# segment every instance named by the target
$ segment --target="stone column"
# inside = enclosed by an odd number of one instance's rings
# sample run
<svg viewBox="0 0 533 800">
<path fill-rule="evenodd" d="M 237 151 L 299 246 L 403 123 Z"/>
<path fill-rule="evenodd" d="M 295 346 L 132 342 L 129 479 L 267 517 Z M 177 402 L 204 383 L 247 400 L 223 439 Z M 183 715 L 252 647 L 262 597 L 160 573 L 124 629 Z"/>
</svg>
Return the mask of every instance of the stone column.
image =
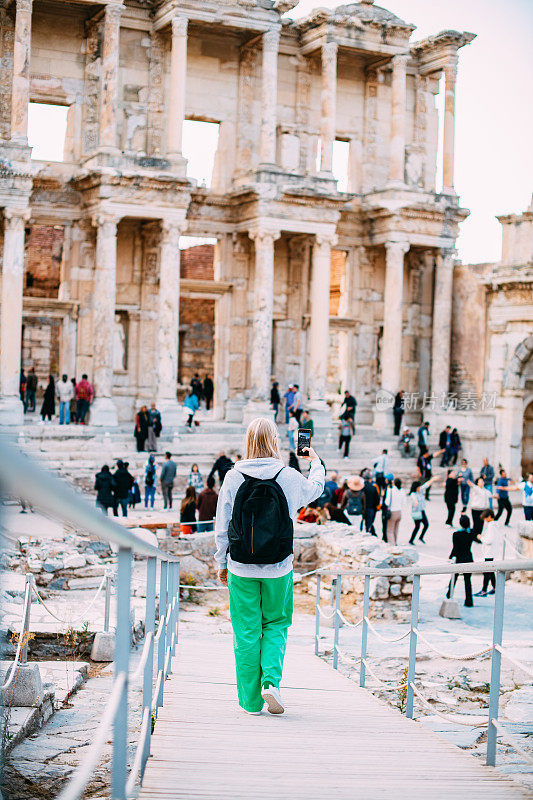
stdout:
<svg viewBox="0 0 533 800">
<path fill-rule="evenodd" d="M 6 209 L 4 211 L 4 234 L 0 330 L 0 425 L 23 425 L 23 405 L 20 399 L 19 390 L 21 363 L 21 345 L 25 225 L 29 215 L 28 209 Z"/>
<path fill-rule="evenodd" d="M 120 23 L 122 8 L 120 4 L 114 5 L 105 5 L 104 28 L 102 50 L 102 73 L 100 91 L 100 109 L 99 140 L 100 150 L 105 150 L 114 153 L 117 149 L 117 96 L 118 82 Z"/>
<path fill-rule="evenodd" d="M 436 257 L 433 309 L 431 384 L 431 391 L 437 395 L 447 394 L 449 390 L 452 309 L 453 261 L 453 250 L 444 250 Z"/>
<path fill-rule="evenodd" d="M 254 240 L 255 248 L 254 307 L 253 320 L 253 338 L 250 362 L 251 399 L 245 408 L 243 421 L 246 424 L 257 415 L 270 415 L 271 411 L 269 403 L 272 361 L 273 301 L 274 285 L 274 243 L 281 233 L 261 228 L 249 232 L 250 238 Z"/>
<path fill-rule="evenodd" d="M 93 294 L 93 377 L 95 396 L 90 412 L 90 424 L 100 426 L 115 426 L 119 423 L 117 411 L 113 398 L 113 352 L 116 292 L 116 258 L 118 218 L 107 214 L 100 214 L 92 221 L 97 227 L 96 259 Z"/>
<path fill-rule="evenodd" d="M 30 74 L 31 34 L 32 0 L 16 0 L 16 12 L 14 36 L 11 117 L 11 140 L 22 145 L 27 145 L 28 114 Z"/>
<path fill-rule="evenodd" d="M 331 248 L 335 241 L 333 236 L 328 237 L 317 235 L 313 246 L 310 294 L 309 366 L 308 393 L 314 420 L 321 413 L 330 420 L 329 408 L 326 402 L 327 374 L 329 343 L 329 310 L 331 259 Z"/>
<path fill-rule="evenodd" d="M 262 112 L 260 142 L 260 154 L 259 158 L 260 164 L 276 164 L 276 136 L 277 108 L 278 52 L 280 33 L 278 29 L 273 29 L 263 34 L 262 40 L 263 44 L 262 57 Z"/>
<path fill-rule="evenodd" d="M 337 57 L 338 45 L 334 42 L 328 42 L 322 46 L 321 56 L 322 60 L 322 80 L 321 103 L 322 114 L 321 137 L 321 172 L 332 173 L 333 148 L 336 130 L 336 100 L 337 78 Z"/>
<path fill-rule="evenodd" d="M 386 264 L 383 315 L 384 321 L 381 354 L 381 388 L 393 395 L 401 388 L 403 309 L 403 292 L 404 258 L 405 254 L 409 249 L 409 243 L 402 241 L 391 241 L 386 243 Z M 381 417 L 379 413 L 375 417 L 375 424 L 380 427 L 386 427 L 386 417 Z M 392 413 L 387 409 L 390 425 L 392 425 Z"/>
<path fill-rule="evenodd" d="M 157 394 L 156 402 L 164 420 L 162 424 L 178 426 L 181 421 L 181 414 L 177 400 L 177 388 L 179 329 L 180 273 L 180 239 L 181 229 L 177 221 L 163 220 L 161 228 L 160 273 L 158 304 Z"/>
<path fill-rule="evenodd" d="M 454 142 L 455 120 L 455 89 L 457 69 L 457 63 L 456 59 L 446 64 L 444 68 L 445 80 L 445 102 L 444 119 L 443 142 L 443 184 L 442 189 L 443 193 L 454 193 Z"/>
<path fill-rule="evenodd" d="M 405 152 L 405 123 L 406 101 L 406 81 L 407 55 L 396 55 L 392 60 L 391 110 L 391 132 L 389 178 L 393 184 L 404 184 Z"/>
<path fill-rule="evenodd" d="M 185 111 L 186 76 L 187 68 L 187 47 L 188 19 L 180 14 L 172 18 L 171 27 L 171 49 L 168 109 L 167 148 L 167 155 L 172 159 L 180 160 L 182 156 L 182 140 Z"/>
</svg>

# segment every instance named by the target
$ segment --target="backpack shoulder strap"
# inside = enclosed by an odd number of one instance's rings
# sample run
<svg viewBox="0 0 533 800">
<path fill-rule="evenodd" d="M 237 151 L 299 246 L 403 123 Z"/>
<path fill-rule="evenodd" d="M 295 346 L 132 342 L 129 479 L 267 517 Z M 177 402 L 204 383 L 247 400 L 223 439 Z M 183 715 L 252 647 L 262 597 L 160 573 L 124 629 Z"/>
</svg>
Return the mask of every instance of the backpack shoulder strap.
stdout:
<svg viewBox="0 0 533 800">
<path fill-rule="evenodd" d="M 273 479 L 271 480 L 276 481 L 281 472 L 285 469 L 285 466 L 283 466 L 273 478 Z"/>
</svg>

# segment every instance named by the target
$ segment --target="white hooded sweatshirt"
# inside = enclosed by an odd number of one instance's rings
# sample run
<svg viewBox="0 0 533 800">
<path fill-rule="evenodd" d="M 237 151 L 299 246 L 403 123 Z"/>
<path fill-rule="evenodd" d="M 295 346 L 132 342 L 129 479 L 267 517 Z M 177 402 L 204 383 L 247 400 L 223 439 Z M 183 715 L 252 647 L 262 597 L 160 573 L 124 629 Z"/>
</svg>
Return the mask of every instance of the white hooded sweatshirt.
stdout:
<svg viewBox="0 0 533 800">
<path fill-rule="evenodd" d="M 217 505 L 215 528 L 215 538 L 217 549 L 215 556 L 219 569 L 227 568 L 233 574 L 243 577 L 277 578 L 287 574 L 292 570 L 293 554 L 277 564 L 243 564 L 232 560 L 228 553 L 228 529 L 237 492 L 244 479 L 243 474 L 262 479 L 272 479 L 280 471 L 277 480 L 286 497 L 291 518 L 294 519 L 298 510 L 314 500 L 322 494 L 325 481 L 325 470 L 318 457 L 312 461 L 308 478 L 291 467 L 286 467 L 281 460 L 269 457 L 239 461 L 227 474 L 221 488 Z"/>
</svg>

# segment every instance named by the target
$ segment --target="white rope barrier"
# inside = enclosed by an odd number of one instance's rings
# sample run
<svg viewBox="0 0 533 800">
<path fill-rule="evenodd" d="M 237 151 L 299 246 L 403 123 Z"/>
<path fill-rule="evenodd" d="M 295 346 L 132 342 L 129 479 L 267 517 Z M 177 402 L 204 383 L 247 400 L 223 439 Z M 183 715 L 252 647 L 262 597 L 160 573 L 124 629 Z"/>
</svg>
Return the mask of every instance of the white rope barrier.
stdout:
<svg viewBox="0 0 533 800">
<path fill-rule="evenodd" d="M 495 649 L 505 658 L 510 661 L 513 665 L 521 670 L 526 673 L 529 677 L 533 678 L 533 670 L 521 662 L 515 659 L 508 654 L 507 650 L 496 644 Z"/>
<path fill-rule="evenodd" d="M 531 753 L 527 753 L 520 745 L 517 738 L 503 727 L 496 719 L 492 719 L 491 723 L 495 727 L 502 738 L 509 743 L 528 764 L 533 764 L 533 756 Z"/>
<path fill-rule="evenodd" d="M 367 659 L 363 659 L 363 663 L 366 669 L 372 677 L 385 687 L 389 689 L 389 690 L 398 688 L 398 683 L 390 680 L 385 680 L 379 677 L 373 670 L 369 665 Z M 395 686 L 389 686 L 387 685 L 395 682 Z"/>
<path fill-rule="evenodd" d="M 127 679 L 126 673 L 122 672 L 115 679 L 110 697 L 88 751 L 68 784 L 56 800 L 78 800 L 82 795 L 98 762 L 103 748 L 109 737 L 115 715 L 122 700 L 124 686 Z"/>
<path fill-rule="evenodd" d="M 449 717 L 441 712 L 437 711 L 418 689 L 413 682 L 410 682 L 410 686 L 417 697 L 421 700 L 423 704 L 431 710 L 433 714 L 449 722 L 469 727 L 488 727 L 488 721 L 477 723 L 472 722 L 474 721 L 465 722 Z"/>
<path fill-rule="evenodd" d="M 420 632 L 418 628 L 413 628 L 413 632 L 431 649 L 440 656 L 446 659 L 464 661 L 469 661 L 486 654 L 492 651 L 492 645 L 486 648 L 477 652 L 463 655 L 457 654 L 444 653 L 437 648 Z"/>
<path fill-rule="evenodd" d="M 336 611 L 335 607 L 331 609 L 331 613 L 328 613 L 322 609 L 322 607 L 316 604 L 316 608 L 319 614 L 323 617 L 327 619 L 332 619 L 335 615 Z"/>
<path fill-rule="evenodd" d="M 14 662 L 8 669 L 11 670 L 9 678 L 5 682 L 0 688 L 0 692 L 7 690 L 13 682 L 16 674 L 18 673 L 18 668 L 23 647 L 28 643 L 25 640 L 26 633 L 25 628 L 25 623 L 28 606 L 31 602 L 31 584 L 27 582 L 25 590 L 25 596 L 22 614 L 21 626 L 17 644 Z"/>
<path fill-rule="evenodd" d="M 355 657 L 337 648 L 337 655 L 340 660 L 350 664 L 357 663 L 361 661 L 361 657 Z"/>
<path fill-rule="evenodd" d="M 359 619 L 356 623 L 353 623 L 346 619 L 346 618 L 343 613 L 339 610 L 338 615 L 339 613 L 339 618 L 342 620 L 345 625 L 349 627 L 356 628 L 360 626 L 363 622 L 363 618 Z"/>
<path fill-rule="evenodd" d="M 391 638 L 382 636 L 375 627 L 368 617 L 365 617 L 368 626 L 372 631 L 377 638 L 384 642 L 389 643 L 395 643 L 400 641 L 404 639 L 411 634 L 411 630 L 410 629 L 402 635 L 398 637 Z"/>
<path fill-rule="evenodd" d="M 31 583 L 32 589 L 37 598 L 38 601 L 54 619 L 63 624 L 71 624 L 85 617 L 94 605 L 106 582 L 106 576 L 104 575 L 94 597 L 85 609 L 78 615 L 69 619 L 63 619 L 56 615 L 47 605 L 36 588 L 33 578 Z"/>
</svg>

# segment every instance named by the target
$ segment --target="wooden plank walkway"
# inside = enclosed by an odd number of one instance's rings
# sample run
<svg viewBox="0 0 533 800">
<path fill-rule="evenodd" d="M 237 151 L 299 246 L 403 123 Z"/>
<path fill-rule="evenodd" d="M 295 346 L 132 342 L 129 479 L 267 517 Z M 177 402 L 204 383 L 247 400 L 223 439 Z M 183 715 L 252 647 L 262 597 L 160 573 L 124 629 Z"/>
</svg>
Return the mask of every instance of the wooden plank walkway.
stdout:
<svg viewBox="0 0 533 800">
<path fill-rule="evenodd" d="M 197 637 L 183 630 L 172 676 L 166 681 L 164 706 L 160 711 L 152 742 L 152 754 L 147 765 L 139 800 L 326 800 L 392 800 L 447 800 L 455 795 L 474 800 L 520 800 L 531 796 L 513 782 L 417 723 L 401 715 L 314 656 L 311 649 L 289 641 L 282 691 L 287 713 L 276 717 L 265 712 L 257 717 L 244 714 L 237 706 L 231 637 L 225 634 Z"/>
</svg>

